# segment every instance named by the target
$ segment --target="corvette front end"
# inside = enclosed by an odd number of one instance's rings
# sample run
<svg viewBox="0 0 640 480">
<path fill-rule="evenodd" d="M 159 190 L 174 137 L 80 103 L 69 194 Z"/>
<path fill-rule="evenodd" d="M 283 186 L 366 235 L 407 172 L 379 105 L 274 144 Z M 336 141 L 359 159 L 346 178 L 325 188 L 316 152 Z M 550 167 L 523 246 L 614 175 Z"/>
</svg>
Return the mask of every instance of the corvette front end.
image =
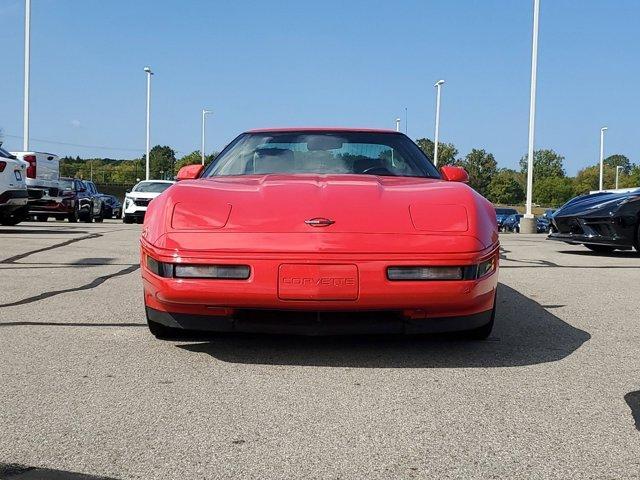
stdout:
<svg viewBox="0 0 640 480">
<path fill-rule="evenodd" d="M 287 315 L 282 323 L 242 321 L 248 311 L 262 311 L 279 312 L 305 311 L 313 313 L 367 311 L 386 315 L 390 321 L 383 332 L 394 331 L 399 333 L 462 330 L 487 323 L 492 310 L 497 282 L 498 247 L 485 249 L 478 252 L 449 255 L 430 255 L 366 253 L 349 255 L 325 253 L 244 254 L 240 259 L 236 255 L 207 254 L 182 251 L 179 257 L 143 244 L 142 259 L 146 306 L 149 318 L 170 327 L 201 330 L 242 331 L 273 331 L 277 325 L 284 331 L 289 331 Z M 303 327 L 297 326 L 298 333 L 334 333 L 317 321 Z M 429 270 L 436 278 L 396 278 L 392 275 L 404 269 L 402 276 L 407 276 L 407 272 Z M 187 268 L 197 271 L 199 276 L 184 276 Z M 337 331 L 351 331 L 345 320 Z M 371 323 L 371 329 L 380 329 L 380 321 Z M 358 324 L 358 331 L 371 331 Z M 448 274 L 449 278 L 438 278 L 443 272 Z"/>
<path fill-rule="evenodd" d="M 495 213 L 491 204 L 464 184 L 432 177 L 366 174 L 373 169 L 382 174 L 382 166 L 362 166 L 363 173 L 254 173 L 269 161 L 269 168 L 306 168 L 312 161 L 315 169 L 321 159 L 325 168 L 358 170 L 357 164 L 368 151 L 358 144 L 359 154 L 353 158 L 325 152 L 337 148 L 335 139 L 304 137 L 306 151 L 281 147 L 289 138 L 276 135 L 278 147 L 257 147 L 260 152 L 241 168 L 248 173 L 180 181 L 149 205 L 141 238 L 141 261 L 146 311 L 152 332 L 181 329 L 190 330 L 311 334 L 380 333 L 413 333 L 473 330 L 492 325 L 495 311 L 499 250 Z M 401 168 L 401 149 L 397 147 L 384 168 Z M 383 134 L 385 142 L 410 141 L 402 134 Z M 369 135 L 358 131 L 358 142 Z M 375 151 L 372 163 L 382 155 Z"/>
</svg>

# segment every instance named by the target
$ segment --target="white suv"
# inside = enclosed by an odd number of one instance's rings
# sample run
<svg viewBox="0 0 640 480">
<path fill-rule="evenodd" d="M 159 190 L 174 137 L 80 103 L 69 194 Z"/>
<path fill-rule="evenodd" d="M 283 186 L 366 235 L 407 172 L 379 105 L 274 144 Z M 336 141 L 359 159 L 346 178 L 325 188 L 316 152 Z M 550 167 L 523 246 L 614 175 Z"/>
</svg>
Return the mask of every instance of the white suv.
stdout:
<svg viewBox="0 0 640 480">
<path fill-rule="evenodd" d="M 25 175 L 26 169 L 24 164 L 14 156 L 0 147 L 0 225 L 15 225 L 26 218 L 28 214 L 28 209 L 27 205 L 28 197 L 27 188 L 25 182 Z"/>
<path fill-rule="evenodd" d="M 175 183 L 174 181 L 158 180 L 149 180 L 140 182 L 133 187 L 131 191 L 126 193 L 122 209 L 122 218 L 124 223 L 142 222 L 147 209 L 148 204 L 168 188 Z"/>
</svg>

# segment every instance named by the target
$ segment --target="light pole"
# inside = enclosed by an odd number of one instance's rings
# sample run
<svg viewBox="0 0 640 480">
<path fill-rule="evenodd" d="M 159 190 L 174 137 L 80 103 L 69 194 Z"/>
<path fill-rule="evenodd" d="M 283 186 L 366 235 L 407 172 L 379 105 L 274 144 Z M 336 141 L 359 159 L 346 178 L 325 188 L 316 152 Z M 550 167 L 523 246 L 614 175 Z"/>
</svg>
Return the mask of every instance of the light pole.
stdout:
<svg viewBox="0 0 640 480">
<path fill-rule="evenodd" d="M 609 128 L 605 126 L 600 129 L 600 160 L 599 183 L 599 190 L 601 191 L 603 190 L 603 186 L 604 154 L 604 137 L 605 133 Z"/>
<path fill-rule="evenodd" d="M 400 132 L 400 124 L 401 120 L 400 118 L 396 118 L 395 123 L 396 121 L 396 132 Z"/>
<path fill-rule="evenodd" d="M 25 0 L 25 10 L 24 55 L 24 83 L 23 128 L 23 151 L 29 151 L 29 115 L 30 107 L 29 98 L 30 76 L 30 27 L 31 5 L 31 0 Z"/>
<path fill-rule="evenodd" d="M 536 102 L 537 70 L 538 40 L 540 0 L 534 0 L 533 24 L 532 45 L 531 76 L 530 93 L 530 106 L 529 125 L 528 146 L 527 169 L 526 212 L 521 222 L 521 233 L 536 233 L 536 223 L 532 211 L 533 172 L 534 154 L 534 144 L 535 124 Z"/>
<path fill-rule="evenodd" d="M 445 82 L 444 80 L 440 80 L 435 83 L 434 88 L 435 86 L 437 90 L 436 99 L 436 110 L 435 127 L 434 150 L 434 165 L 437 166 L 438 162 L 438 147 L 439 133 L 440 113 L 440 109 L 441 87 Z"/>
<path fill-rule="evenodd" d="M 206 115 L 211 114 L 214 112 L 204 109 L 202 111 L 202 134 L 201 151 L 202 165 L 206 164 L 205 163 L 205 127 Z"/>
<path fill-rule="evenodd" d="M 146 108 L 146 176 L 146 180 L 150 180 L 150 111 L 151 89 L 151 77 L 153 74 L 150 67 L 148 66 L 143 68 L 147 76 L 147 85 Z"/>
<path fill-rule="evenodd" d="M 408 109 L 409 108 L 405 107 L 405 134 L 408 135 Z"/>
<path fill-rule="evenodd" d="M 615 188 L 618 189 L 619 187 L 619 174 L 620 170 L 624 167 L 620 166 L 616 166 L 616 171 L 615 184 Z"/>
</svg>

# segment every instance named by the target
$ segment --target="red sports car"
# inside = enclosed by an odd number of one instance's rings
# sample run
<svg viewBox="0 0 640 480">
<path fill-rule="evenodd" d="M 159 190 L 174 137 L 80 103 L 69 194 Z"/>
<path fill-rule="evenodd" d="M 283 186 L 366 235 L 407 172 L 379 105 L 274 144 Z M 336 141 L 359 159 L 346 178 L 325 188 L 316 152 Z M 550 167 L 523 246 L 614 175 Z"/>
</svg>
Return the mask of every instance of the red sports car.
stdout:
<svg viewBox="0 0 640 480">
<path fill-rule="evenodd" d="M 233 140 L 205 170 L 198 164 L 181 168 L 177 183 L 149 204 L 141 238 L 141 262 L 148 327 L 158 338 L 169 338 L 183 330 L 310 334 L 403 333 L 462 331 L 474 338 L 486 338 L 491 332 L 495 315 L 499 246 L 495 211 L 491 204 L 467 185 L 468 175 L 460 167 L 444 166 L 439 172 L 418 147 L 404 134 L 387 130 L 295 128 L 248 131 Z"/>
</svg>

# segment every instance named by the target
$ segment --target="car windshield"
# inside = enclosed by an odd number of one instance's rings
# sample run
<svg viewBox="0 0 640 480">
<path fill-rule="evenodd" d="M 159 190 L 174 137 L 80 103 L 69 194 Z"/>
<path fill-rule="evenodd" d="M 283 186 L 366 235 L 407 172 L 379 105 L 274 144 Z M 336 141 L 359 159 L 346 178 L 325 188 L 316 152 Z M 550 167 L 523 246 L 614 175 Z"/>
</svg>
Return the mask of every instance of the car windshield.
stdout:
<svg viewBox="0 0 640 480">
<path fill-rule="evenodd" d="M 137 192 L 160 193 L 164 191 L 172 185 L 171 183 L 161 182 L 141 182 L 134 187 L 131 191 Z"/>
<path fill-rule="evenodd" d="M 242 134 L 229 145 L 204 172 L 203 177 L 239 175 L 292 174 L 361 174 L 385 176 L 419 177 L 440 178 L 438 171 L 420 149 L 405 135 L 392 132 L 367 132 L 331 131 L 323 131 L 255 132 Z"/>
<path fill-rule="evenodd" d="M 59 188 L 65 190 L 73 190 L 74 188 L 74 183 L 72 179 L 62 179 L 62 177 L 59 181 Z"/>
</svg>

